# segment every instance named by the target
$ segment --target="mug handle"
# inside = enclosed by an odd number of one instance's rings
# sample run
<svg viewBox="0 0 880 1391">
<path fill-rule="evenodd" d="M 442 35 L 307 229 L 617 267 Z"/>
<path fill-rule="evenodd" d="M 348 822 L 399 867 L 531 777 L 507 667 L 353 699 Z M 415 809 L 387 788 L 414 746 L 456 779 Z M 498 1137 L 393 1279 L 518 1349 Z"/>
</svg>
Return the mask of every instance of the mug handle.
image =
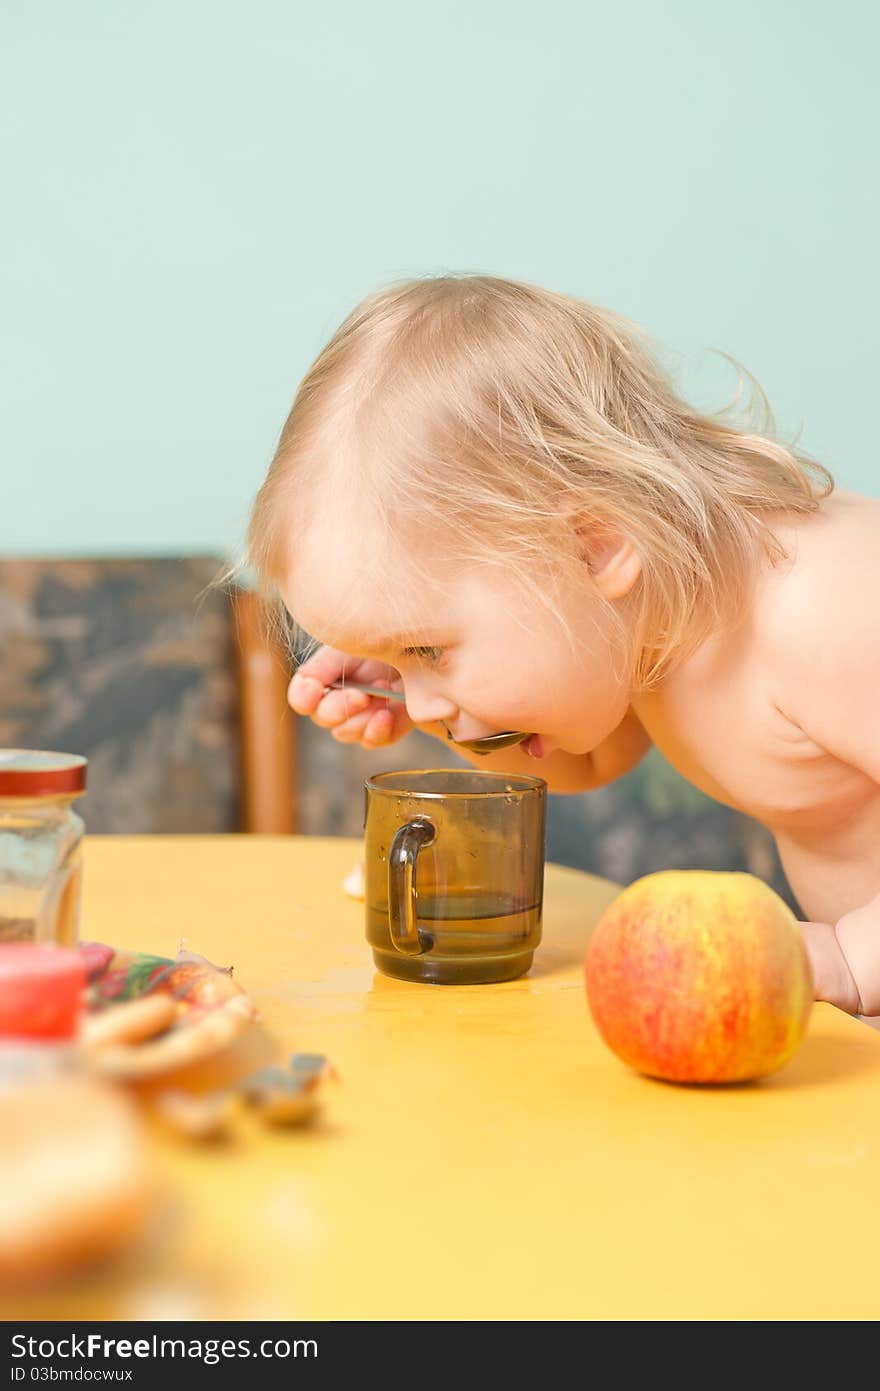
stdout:
<svg viewBox="0 0 880 1391">
<path fill-rule="evenodd" d="M 436 836 L 436 828 L 430 820 L 420 818 L 404 824 L 395 834 L 390 847 L 388 865 L 388 905 L 390 937 L 395 948 L 402 954 L 411 956 L 422 954 L 425 949 L 418 936 L 416 905 L 416 863 L 419 850 L 433 842 Z"/>
</svg>

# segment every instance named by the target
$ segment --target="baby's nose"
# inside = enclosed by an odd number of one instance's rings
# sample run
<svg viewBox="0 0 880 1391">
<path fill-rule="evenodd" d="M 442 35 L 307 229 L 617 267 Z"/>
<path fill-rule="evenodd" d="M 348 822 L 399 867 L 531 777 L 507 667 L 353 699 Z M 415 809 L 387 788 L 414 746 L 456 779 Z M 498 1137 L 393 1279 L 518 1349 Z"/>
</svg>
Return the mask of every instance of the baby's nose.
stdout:
<svg viewBox="0 0 880 1391">
<path fill-rule="evenodd" d="M 454 721 L 458 714 L 458 708 L 455 703 L 439 694 L 407 688 L 406 687 L 406 709 L 411 720 L 416 724 L 424 724 Z"/>
</svg>

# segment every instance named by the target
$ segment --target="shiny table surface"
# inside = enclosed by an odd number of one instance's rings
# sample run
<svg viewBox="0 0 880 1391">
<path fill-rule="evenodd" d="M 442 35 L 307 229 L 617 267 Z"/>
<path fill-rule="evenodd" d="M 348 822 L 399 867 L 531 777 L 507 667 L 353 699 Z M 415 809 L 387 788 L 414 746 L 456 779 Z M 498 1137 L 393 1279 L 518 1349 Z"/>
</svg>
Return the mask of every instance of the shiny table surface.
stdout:
<svg viewBox="0 0 880 1391">
<path fill-rule="evenodd" d="M 760 1084 L 734 1088 L 683 1088 L 650 1081 L 628 1071 L 603 1047 L 586 1009 L 581 966 L 589 931 L 617 886 L 572 870 L 547 866 L 543 941 L 530 975 L 512 983 L 472 987 L 433 987 L 392 980 L 376 973 L 363 934 L 363 904 L 345 897 L 340 883 L 361 854 L 359 841 L 238 836 L 87 838 L 82 938 L 173 956 L 181 943 L 233 971 L 261 1012 L 252 1043 L 282 1061 L 293 1051 L 326 1053 L 339 1074 L 319 1123 L 307 1130 L 275 1130 L 248 1118 L 230 1146 L 191 1145 L 151 1128 L 149 1138 L 163 1195 L 160 1216 L 139 1250 L 33 1312 L 65 1317 L 405 1319 L 877 1318 L 880 1312 L 876 1254 L 880 1241 L 880 1034 L 824 1005 L 815 1007 L 807 1038 L 792 1063 Z"/>
</svg>

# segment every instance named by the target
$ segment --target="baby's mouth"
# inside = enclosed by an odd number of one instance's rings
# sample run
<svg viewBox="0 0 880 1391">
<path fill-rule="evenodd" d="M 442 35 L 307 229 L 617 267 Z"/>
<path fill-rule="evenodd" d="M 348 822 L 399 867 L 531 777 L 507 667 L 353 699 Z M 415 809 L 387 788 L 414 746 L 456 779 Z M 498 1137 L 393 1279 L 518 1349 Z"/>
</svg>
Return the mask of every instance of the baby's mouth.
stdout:
<svg viewBox="0 0 880 1391">
<path fill-rule="evenodd" d="M 441 722 L 449 740 L 468 752 L 479 754 L 487 754 L 523 744 L 532 736 L 526 733 L 507 730 L 481 736 L 465 738 L 454 735 L 445 722 Z"/>
<path fill-rule="evenodd" d="M 539 759 L 547 756 L 560 746 L 546 736 L 535 733 L 518 733 L 511 731 L 503 731 L 490 735 L 467 739 L 456 738 L 444 722 L 443 727 L 450 741 L 471 752 L 486 753 L 519 746 L 531 757 Z"/>
<path fill-rule="evenodd" d="M 545 758 L 562 747 L 559 743 L 545 735 L 533 734 L 522 745 L 523 749 L 533 758 Z"/>
</svg>

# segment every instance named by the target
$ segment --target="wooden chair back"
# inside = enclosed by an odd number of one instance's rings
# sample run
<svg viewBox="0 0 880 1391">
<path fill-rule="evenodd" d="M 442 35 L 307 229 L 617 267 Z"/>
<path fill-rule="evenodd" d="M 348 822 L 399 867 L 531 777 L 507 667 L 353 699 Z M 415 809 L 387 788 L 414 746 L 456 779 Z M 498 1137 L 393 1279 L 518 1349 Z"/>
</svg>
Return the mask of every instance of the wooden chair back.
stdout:
<svg viewBox="0 0 880 1391">
<path fill-rule="evenodd" d="M 84 754 L 89 760 L 89 788 L 81 808 L 90 832 L 216 833 L 232 830 L 286 835 L 297 829 L 296 722 L 286 703 L 286 658 L 266 634 L 255 595 L 242 590 L 231 595 L 213 585 L 223 563 L 217 555 L 112 559 L 7 559 L 0 562 L 0 746 L 54 749 Z"/>
</svg>

